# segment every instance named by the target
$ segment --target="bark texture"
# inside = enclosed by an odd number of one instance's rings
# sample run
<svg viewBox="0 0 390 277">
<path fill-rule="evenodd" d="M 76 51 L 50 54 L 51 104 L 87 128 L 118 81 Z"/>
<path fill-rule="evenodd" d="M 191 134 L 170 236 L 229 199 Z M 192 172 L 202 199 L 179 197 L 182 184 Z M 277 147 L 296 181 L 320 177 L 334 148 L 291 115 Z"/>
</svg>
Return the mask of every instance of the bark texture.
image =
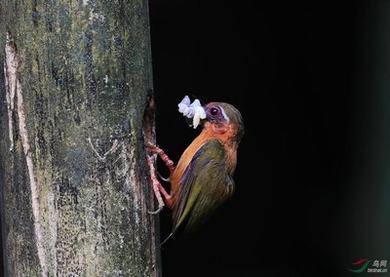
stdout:
<svg viewBox="0 0 390 277">
<path fill-rule="evenodd" d="M 3 0 L 0 17 L 0 59 L 1 63 L 0 82 L 0 166 L 2 231 L 4 254 L 5 276 L 160 276 L 157 223 L 157 218 L 147 213 L 154 208 L 144 146 L 145 135 L 149 141 L 154 139 L 151 62 L 147 0 L 120 1 L 86 0 L 81 1 Z"/>
</svg>

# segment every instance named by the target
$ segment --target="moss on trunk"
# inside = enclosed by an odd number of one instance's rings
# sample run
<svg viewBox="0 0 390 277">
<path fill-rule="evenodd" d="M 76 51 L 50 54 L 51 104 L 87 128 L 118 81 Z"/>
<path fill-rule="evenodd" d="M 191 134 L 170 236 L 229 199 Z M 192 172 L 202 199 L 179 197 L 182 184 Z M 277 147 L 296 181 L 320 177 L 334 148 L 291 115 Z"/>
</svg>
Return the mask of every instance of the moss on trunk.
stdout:
<svg viewBox="0 0 390 277">
<path fill-rule="evenodd" d="M 7 43 L 12 46 L 18 58 L 16 76 L 23 102 L 21 106 L 10 107 L 10 99 L 6 99 L 6 93 L 16 103 L 21 97 L 10 96 L 13 86 L 8 83 L 10 76 L 1 71 L 1 103 L 7 103 L 9 107 L 1 106 L 1 164 L 3 232 L 6 272 L 6 276 L 42 276 L 46 271 L 48 276 L 159 276 L 158 232 L 156 232 L 156 219 L 146 212 L 154 208 L 144 150 L 143 117 L 151 96 L 152 84 L 148 13 L 147 0 L 118 1 L 85 0 L 81 1 L 5 0 L 2 4 L 0 44 L 1 49 L 6 48 Z M 37 205 L 39 218 L 34 217 L 31 185 L 35 181 L 38 193 Z M 39 240 L 35 224 L 37 220 L 42 232 L 43 257 L 38 256 Z M 25 113 L 25 126 L 29 149 L 24 145 L 21 112 Z M 9 58 L 3 49 L 0 55 L 2 64 Z M 28 155 L 32 164 L 28 167 Z M 33 177 L 28 173 L 31 166 Z"/>
</svg>

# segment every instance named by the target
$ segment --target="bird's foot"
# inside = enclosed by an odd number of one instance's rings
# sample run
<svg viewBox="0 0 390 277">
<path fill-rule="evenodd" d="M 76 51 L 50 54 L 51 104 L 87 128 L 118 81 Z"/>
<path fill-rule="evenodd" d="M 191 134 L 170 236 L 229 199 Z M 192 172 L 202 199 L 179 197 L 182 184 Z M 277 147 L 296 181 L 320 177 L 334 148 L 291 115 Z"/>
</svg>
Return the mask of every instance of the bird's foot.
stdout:
<svg viewBox="0 0 390 277">
<path fill-rule="evenodd" d="M 158 214 L 164 207 L 166 204 L 169 208 L 170 207 L 172 206 L 172 202 L 171 197 L 166 191 L 159 181 L 158 180 L 156 176 L 156 171 L 154 165 L 154 160 L 152 156 L 148 156 L 148 163 L 150 171 L 151 181 L 152 179 L 153 190 L 156 198 L 158 202 L 158 209 L 154 211 L 148 211 L 150 215 L 151 214 Z M 163 196 L 165 200 L 165 202 L 164 203 Z"/>
<path fill-rule="evenodd" d="M 152 143 L 148 142 L 146 146 L 148 147 L 149 151 L 153 154 L 158 154 L 161 159 L 165 164 L 171 173 L 175 170 L 175 166 L 174 163 L 165 152 L 164 150 L 160 148 L 156 145 Z"/>
</svg>

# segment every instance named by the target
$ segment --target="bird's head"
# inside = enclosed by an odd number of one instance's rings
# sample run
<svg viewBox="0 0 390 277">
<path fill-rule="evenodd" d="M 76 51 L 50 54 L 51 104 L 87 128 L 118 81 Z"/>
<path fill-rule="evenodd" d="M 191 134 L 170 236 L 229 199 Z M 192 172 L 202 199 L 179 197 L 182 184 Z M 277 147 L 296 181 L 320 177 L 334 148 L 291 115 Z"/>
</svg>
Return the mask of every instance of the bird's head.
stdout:
<svg viewBox="0 0 390 277">
<path fill-rule="evenodd" d="M 183 100 L 179 104 L 179 111 L 188 119 L 192 119 L 190 125 L 195 128 L 200 124 L 202 124 L 204 129 L 212 135 L 218 137 L 224 137 L 230 140 L 240 141 L 244 133 L 244 126 L 241 114 L 233 105 L 221 102 L 211 102 L 202 107 L 198 98 L 191 104 L 189 97 L 185 96 Z"/>
<path fill-rule="evenodd" d="M 219 102 L 211 102 L 204 106 L 206 117 L 204 123 L 204 128 L 211 128 L 212 132 L 223 135 L 229 132 L 231 137 L 238 141 L 240 141 L 244 133 L 244 126 L 241 114 L 233 105 L 227 103 Z"/>
</svg>

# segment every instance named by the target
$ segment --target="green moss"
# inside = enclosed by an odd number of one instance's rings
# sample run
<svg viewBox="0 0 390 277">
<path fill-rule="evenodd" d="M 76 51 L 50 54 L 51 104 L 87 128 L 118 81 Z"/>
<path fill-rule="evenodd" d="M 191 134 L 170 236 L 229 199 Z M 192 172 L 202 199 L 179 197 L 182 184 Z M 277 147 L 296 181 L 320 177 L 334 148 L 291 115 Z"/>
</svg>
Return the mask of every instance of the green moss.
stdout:
<svg viewBox="0 0 390 277">
<path fill-rule="evenodd" d="M 146 1 L 90 1 L 84 6 L 81 1 L 45 1 L 41 0 L 19 1 L 6 0 L 3 5 L 6 16 L 1 18 L 2 30 L 8 30 L 15 40 L 22 63 L 20 74 L 26 106 L 27 122 L 37 180 L 40 191 L 39 199 L 47 259 L 50 275 L 68 275 L 72 273 L 78 276 L 152 276 L 157 260 L 150 249 L 157 246 L 151 244 L 150 236 L 154 221 L 147 212 L 147 207 L 151 206 L 148 195 L 147 170 L 143 170 L 142 119 L 147 93 L 151 85 L 151 69 Z M 34 250 L 28 181 L 24 172 L 19 182 L 25 185 L 19 188 L 23 193 L 23 199 L 15 190 L 16 179 L 9 178 L 6 186 L 9 210 L 5 219 L 10 222 L 18 199 L 24 205 L 17 213 L 22 218 L 27 218 L 24 229 L 10 228 L 9 235 L 12 239 L 12 248 L 20 251 L 26 246 L 16 238 L 29 243 L 29 257 L 20 252 L 20 269 L 14 269 L 14 275 L 38 276 L 39 269 Z M 8 173 L 14 178 L 24 170 L 24 158 L 18 143 L 17 148 L 9 162 L 19 169 Z M 103 160 L 98 159 L 96 151 L 102 156 L 111 148 L 114 140 L 120 141 L 120 147 Z M 0 44 L 4 44 L 4 31 L 0 36 Z M 88 141 L 89 137 L 94 144 L 94 151 Z"/>
</svg>

